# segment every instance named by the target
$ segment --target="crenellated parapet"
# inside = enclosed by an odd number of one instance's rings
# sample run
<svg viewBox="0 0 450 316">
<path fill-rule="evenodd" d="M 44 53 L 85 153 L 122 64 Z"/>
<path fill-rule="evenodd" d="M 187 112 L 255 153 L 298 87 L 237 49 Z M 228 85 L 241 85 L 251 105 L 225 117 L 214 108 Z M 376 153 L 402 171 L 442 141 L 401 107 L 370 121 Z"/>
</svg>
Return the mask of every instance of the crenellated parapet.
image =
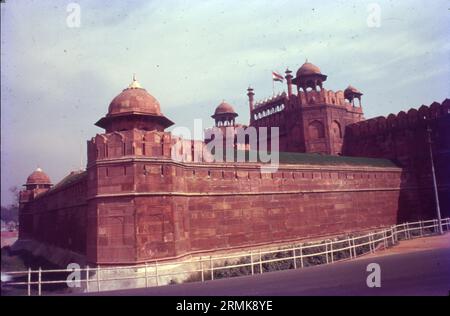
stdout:
<svg viewBox="0 0 450 316">
<path fill-rule="evenodd" d="M 347 111 L 352 112 L 363 113 L 361 106 L 356 106 L 349 101 L 344 95 L 344 92 L 341 90 L 335 91 L 324 89 L 317 91 L 310 91 L 306 92 L 300 91 L 298 95 L 299 104 L 303 106 L 313 106 L 317 104 L 325 104 L 329 105 L 338 106 L 346 109 Z"/>
<path fill-rule="evenodd" d="M 407 128 L 413 128 L 419 125 L 426 124 L 427 120 L 433 119 L 450 115 L 450 99 L 446 99 L 442 103 L 434 102 L 429 106 L 423 105 L 418 109 L 413 108 L 407 111 L 408 112 L 402 111 L 396 114 L 390 114 L 386 117 L 381 116 L 355 123 L 348 125 L 347 128 L 348 136 L 372 136 L 388 132 L 392 130 L 395 130 Z"/>
<path fill-rule="evenodd" d="M 114 158 L 120 158 L 128 156 L 140 156 L 166 158 L 170 158 L 170 149 L 172 144 L 171 133 L 158 131 L 155 130 L 151 131 L 132 129 L 133 130 L 121 131 L 117 131 L 110 133 L 98 134 L 89 141 L 88 142 L 88 164 L 89 164 L 97 160 L 102 160 Z"/>
</svg>

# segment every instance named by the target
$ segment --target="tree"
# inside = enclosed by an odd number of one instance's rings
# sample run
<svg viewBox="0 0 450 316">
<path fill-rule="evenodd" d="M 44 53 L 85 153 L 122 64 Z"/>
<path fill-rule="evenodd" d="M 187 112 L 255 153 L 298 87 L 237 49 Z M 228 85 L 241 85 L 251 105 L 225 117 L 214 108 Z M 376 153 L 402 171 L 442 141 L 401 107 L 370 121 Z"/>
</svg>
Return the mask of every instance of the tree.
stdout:
<svg viewBox="0 0 450 316">
<path fill-rule="evenodd" d="M 3 206 L 1 206 L 1 220 L 5 221 L 6 223 L 10 221 L 18 222 L 18 207 L 14 205 L 11 205 L 7 207 Z"/>
<path fill-rule="evenodd" d="M 1 220 L 7 222 L 11 221 L 18 222 L 18 214 L 19 198 L 20 188 L 17 186 L 13 186 L 9 188 L 9 190 L 14 197 L 13 201 L 10 205 L 6 206 L 1 206 Z"/>
</svg>

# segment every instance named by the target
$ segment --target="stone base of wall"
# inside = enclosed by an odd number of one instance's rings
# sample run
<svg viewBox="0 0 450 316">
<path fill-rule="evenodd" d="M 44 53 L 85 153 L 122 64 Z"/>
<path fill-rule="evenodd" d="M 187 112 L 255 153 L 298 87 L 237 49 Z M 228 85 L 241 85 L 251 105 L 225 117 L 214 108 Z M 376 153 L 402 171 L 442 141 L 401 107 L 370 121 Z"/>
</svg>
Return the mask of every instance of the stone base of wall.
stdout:
<svg viewBox="0 0 450 316">
<path fill-rule="evenodd" d="M 68 264 L 72 263 L 76 263 L 83 267 L 86 265 L 86 258 L 84 255 L 76 253 L 72 251 L 43 243 L 39 242 L 35 240 L 27 239 L 19 239 L 11 246 L 11 250 L 15 252 L 18 251 L 24 251 L 30 254 L 35 257 L 39 257 L 44 259 L 50 263 L 62 268 L 66 268 Z"/>
</svg>

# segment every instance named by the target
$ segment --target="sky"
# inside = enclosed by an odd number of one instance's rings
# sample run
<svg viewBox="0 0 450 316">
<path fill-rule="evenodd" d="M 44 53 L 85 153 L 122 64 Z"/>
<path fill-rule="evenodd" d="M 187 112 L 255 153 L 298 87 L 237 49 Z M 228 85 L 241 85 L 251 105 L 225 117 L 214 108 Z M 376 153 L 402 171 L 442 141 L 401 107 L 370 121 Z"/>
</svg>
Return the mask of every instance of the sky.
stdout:
<svg viewBox="0 0 450 316">
<path fill-rule="evenodd" d="M 204 127 L 212 126 L 211 114 L 222 99 L 231 103 L 239 114 L 237 121 L 246 124 L 249 119 L 246 89 L 250 84 L 255 90 L 255 100 L 264 99 L 272 95 L 272 71 L 283 73 L 287 66 L 295 72 L 307 59 L 319 67 L 328 78 L 323 87 L 335 91 L 345 89 L 350 83 L 363 92 L 363 107 L 366 119 L 444 101 L 450 94 L 450 25 L 448 1 L 279 1 L 250 0 L 246 1 L 118 1 L 73 1 L 78 7 L 67 7 L 72 1 L 47 1 L 7 0 L 1 5 L 1 205 L 7 205 L 14 200 L 9 188 L 22 185 L 33 170 L 40 166 L 55 183 L 86 162 L 86 141 L 103 130 L 93 125 L 99 118 L 105 115 L 110 101 L 129 84 L 134 72 L 143 87 L 159 100 L 163 113 L 179 126 L 191 127 L 195 118 L 203 119 Z M 286 87 L 277 83 L 276 92 L 283 91 Z M 79 21 L 73 18 L 79 12 Z"/>
</svg>

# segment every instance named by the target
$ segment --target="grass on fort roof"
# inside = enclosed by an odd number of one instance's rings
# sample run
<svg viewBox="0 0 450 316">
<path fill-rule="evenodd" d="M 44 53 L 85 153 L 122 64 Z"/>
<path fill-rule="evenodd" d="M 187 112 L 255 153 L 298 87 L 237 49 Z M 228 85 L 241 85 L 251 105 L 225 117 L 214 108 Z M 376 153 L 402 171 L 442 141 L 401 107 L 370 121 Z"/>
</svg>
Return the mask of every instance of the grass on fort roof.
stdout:
<svg viewBox="0 0 450 316">
<path fill-rule="evenodd" d="M 51 191 L 62 188 L 81 179 L 87 175 L 87 172 L 85 171 L 80 171 L 78 172 L 73 172 L 66 176 L 49 190 L 50 191 Z"/>
<path fill-rule="evenodd" d="M 383 167 L 397 167 L 397 165 L 392 161 L 388 159 L 373 158 L 327 155 L 315 153 L 303 153 L 281 152 L 279 154 L 279 162 L 282 164 L 299 164 L 322 165 L 339 165 L 360 166 Z M 49 190 L 51 191 L 65 187 L 81 179 L 87 175 L 86 171 L 81 171 L 79 172 L 74 172 L 68 175 Z M 245 151 L 245 159 L 248 163 L 250 155 L 248 151 Z M 235 160 L 237 156 L 237 152 L 235 152 Z M 258 155 L 258 160 L 260 161 Z"/>
<path fill-rule="evenodd" d="M 282 164 L 300 164 L 323 165 L 341 165 L 360 166 L 383 167 L 398 167 L 394 162 L 388 159 L 359 157 L 341 156 L 328 155 L 316 153 L 301 153 L 283 152 L 279 152 L 279 162 Z M 246 161 L 248 161 L 249 153 L 246 153 Z"/>
</svg>

